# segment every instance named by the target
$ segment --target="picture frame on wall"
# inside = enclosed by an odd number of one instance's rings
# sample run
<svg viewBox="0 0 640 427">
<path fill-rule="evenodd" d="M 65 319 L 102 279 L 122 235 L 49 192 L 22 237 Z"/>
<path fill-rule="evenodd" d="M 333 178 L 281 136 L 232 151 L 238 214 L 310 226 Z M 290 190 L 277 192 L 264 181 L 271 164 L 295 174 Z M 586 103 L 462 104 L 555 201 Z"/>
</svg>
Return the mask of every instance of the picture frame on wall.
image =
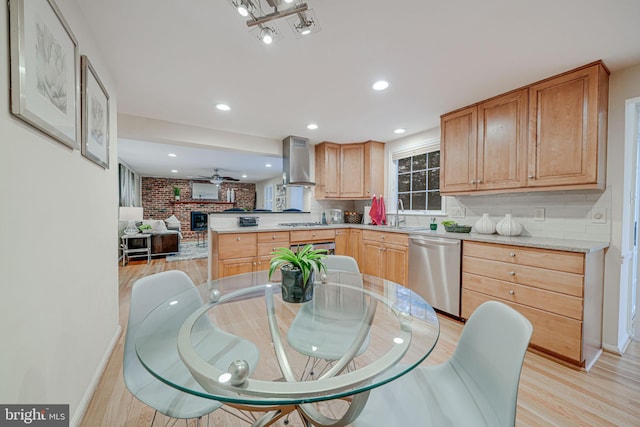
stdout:
<svg viewBox="0 0 640 427">
<path fill-rule="evenodd" d="M 81 55 L 81 108 L 82 112 L 81 121 L 81 139 L 82 137 L 81 149 L 82 155 L 106 169 L 109 169 L 109 128 L 110 124 L 109 109 L 109 96 L 87 56 Z"/>
<path fill-rule="evenodd" d="M 53 0 L 9 0 L 10 13 L 11 85 L 11 110 L 14 115 L 69 147 L 79 149 L 80 102 L 78 42 L 57 6 Z"/>
</svg>

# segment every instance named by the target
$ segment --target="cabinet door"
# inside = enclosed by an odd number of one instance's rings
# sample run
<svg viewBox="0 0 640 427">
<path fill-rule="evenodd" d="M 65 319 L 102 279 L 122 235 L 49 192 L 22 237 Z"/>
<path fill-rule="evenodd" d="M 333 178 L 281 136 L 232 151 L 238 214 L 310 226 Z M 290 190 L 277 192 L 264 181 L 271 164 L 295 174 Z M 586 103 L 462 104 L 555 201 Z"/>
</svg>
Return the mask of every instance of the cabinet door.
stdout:
<svg viewBox="0 0 640 427">
<path fill-rule="evenodd" d="M 339 198 L 340 158 L 340 146 L 336 144 L 324 142 L 315 146 L 315 177 L 316 181 L 315 196 L 316 199 L 334 198 Z"/>
<path fill-rule="evenodd" d="M 375 194 L 377 195 L 385 193 L 384 188 L 384 144 L 376 141 L 370 141 L 364 144 L 364 192 L 363 196 L 366 198 L 370 198 Z"/>
<path fill-rule="evenodd" d="M 600 63 L 596 65 L 552 78 L 530 87 L 529 94 L 528 187 L 595 184 L 591 188 L 604 187 L 604 178 L 607 105 L 608 75 Z"/>
<path fill-rule="evenodd" d="M 527 180 L 527 161 L 526 156 L 527 148 L 527 105 L 528 89 L 518 90 L 482 103 L 478 107 L 477 185 L 477 190 L 487 190 L 525 187 Z"/>
<path fill-rule="evenodd" d="M 257 237 L 256 233 L 234 233 L 232 234 L 222 234 L 218 236 L 218 248 L 219 258 L 222 260 L 237 258 L 241 258 L 251 256 L 255 256 L 257 252 Z"/>
<path fill-rule="evenodd" d="M 408 248 L 406 247 L 386 244 L 383 248 L 382 255 L 385 268 L 384 277 L 386 279 L 403 285 L 407 284 L 408 252 Z"/>
<path fill-rule="evenodd" d="M 382 262 L 382 245 L 376 242 L 364 241 L 363 244 L 363 256 L 364 262 L 363 269 L 363 273 L 379 277 L 383 277 L 384 271 L 384 265 Z"/>
<path fill-rule="evenodd" d="M 335 255 L 348 255 L 348 237 L 349 229 L 336 229 L 335 232 Z"/>
<path fill-rule="evenodd" d="M 442 116 L 441 121 L 441 154 L 440 193 L 471 191 L 476 189 L 476 170 L 477 122 L 477 107 L 476 105 Z"/>
<path fill-rule="evenodd" d="M 249 273 L 253 272 L 255 268 L 254 264 L 256 263 L 255 258 L 242 258 L 240 259 L 236 259 L 226 260 L 220 261 L 220 265 L 219 269 L 220 273 L 220 278 L 239 274 Z"/>
<path fill-rule="evenodd" d="M 350 229 L 349 233 L 348 254 L 355 259 L 358 264 L 360 269 L 363 270 L 362 259 L 361 255 L 363 250 L 362 247 L 362 231 L 355 229 Z"/>
<path fill-rule="evenodd" d="M 340 198 L 360 198 L 364 197 L 364 144 L 347 144 L 341 146 L 341 163 Z"/>
</svg>

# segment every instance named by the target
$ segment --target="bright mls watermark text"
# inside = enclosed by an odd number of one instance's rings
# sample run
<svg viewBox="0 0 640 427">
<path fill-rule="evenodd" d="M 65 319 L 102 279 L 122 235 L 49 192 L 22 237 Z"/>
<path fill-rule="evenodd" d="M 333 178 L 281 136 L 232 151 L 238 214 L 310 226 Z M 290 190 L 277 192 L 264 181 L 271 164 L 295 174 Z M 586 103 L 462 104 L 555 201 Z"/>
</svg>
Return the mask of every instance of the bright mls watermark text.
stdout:
<svg viewBox="0 0 640 427">
<path fill-rule="evenodd" d="M 69 427 L 69 404 L 42 405 L 18 404 L 4 405 L 0 404 L 0 427 L 30 426 L 43 427 Z"/>
</svg>

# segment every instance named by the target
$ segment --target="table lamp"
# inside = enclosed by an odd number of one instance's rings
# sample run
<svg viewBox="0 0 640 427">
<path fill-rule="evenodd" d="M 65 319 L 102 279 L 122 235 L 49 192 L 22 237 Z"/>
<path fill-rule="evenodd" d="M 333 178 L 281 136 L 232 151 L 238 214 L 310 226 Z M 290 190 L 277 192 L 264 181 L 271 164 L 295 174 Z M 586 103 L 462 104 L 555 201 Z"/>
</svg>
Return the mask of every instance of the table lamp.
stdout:
<svg viewBox="0 0 640 427">
<path fill-rule="evenodd" d="M 142 221 L 143 217 L 143 207 L 119 207 L 119 219 L 122 221 L 128 221 L 128 225 L 123 232 L 128 235 L 138 234 L 139 231 L 135 224 L 136 221 Z"/>
</svg>

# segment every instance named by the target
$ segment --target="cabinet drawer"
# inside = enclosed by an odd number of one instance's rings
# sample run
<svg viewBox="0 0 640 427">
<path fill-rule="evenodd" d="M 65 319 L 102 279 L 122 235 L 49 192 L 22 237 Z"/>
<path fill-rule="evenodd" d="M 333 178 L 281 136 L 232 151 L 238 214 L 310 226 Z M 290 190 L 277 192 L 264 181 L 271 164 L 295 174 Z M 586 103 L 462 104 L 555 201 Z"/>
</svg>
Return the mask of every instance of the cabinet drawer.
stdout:
<svg viewBox="0 0 640 427">
<path fill-rule="evenodd" d="M 257 234 L 257 243 L 280 242 L 286 242 L 288 247 L 289 235 L 289 231 L 280 231 L 276 232 L 262 232 Z M 279 246 L 285 246 L 284 244 Z"/>
<path fill-rule="evenodd" d="M 290 232 L 290 243 L 302 243 L 317 242 L 334 241 L 335 237 L 335 229 L 315 229 L 313 230 L 298 230 Z"/>
<path fill-rule="evenodd" d="M 374 231 L 370 230 L 363 230 L 363 240 L 375 241 L 376 242 L 387 243 L 405 246 L 409 247 L 408 246 L 408 235 L 403 233 L 383 232 Z"/>
<path fill-rule="evenodd" d="M 236 234 L 222 234 L 218 236 L 219 253 L 219 257 L 221 260 L 228 259 L 248 257 L 252 257 L 256 255 L 256 248 L 257 240 L 256 233 L 238 233 Z"/>
<path fill-rule="evenodd" d="M 282 247 L 289 248 L 289 244 L 287 240 L 287 242 L 282 242 L 262 243 L 258 243 L 257 250 L 257 256 L 271 256 L 272 252 L 276 249 Z"/>
<path fill-rule="evenodd" d="M 521 265 L 516 265 L 508 263 L 464 256 L 462 268 L 463 273 L 469 273 L 496 279 L 513 283 L 521 284 L 579 297 L 583 297 L 583 276 L 571 273 Z"/>
<path fill-rule="evenodd" d="M 507 282 L 467 273 L 463 273 L 462 280 L 463 289 L 467 289 L 505 300 L 536 308 L 542 310 L 565 316 L 578 320 L 582 320 L 582 314 L 583 300 L 580 298 Z"/>
<path fill-rule="evenodd" d="M 579 274 L 584 274 L 584 255 L 580 253 L 576 253 L 543 249 L 527 248 L 512 246 L 465 241 L 463 245 L 463 254 L 467 256 L 489 259 L 506 262 L 514 264 L 525 265 Z"/>
<path fill-rule="evenodd" d="M 581 343 L 582 331 L 582 322 L 525 306 L 465 289 L 462 290 L 462 317 L 468 318 L 475 309 L 484 302 L 491 300 L 496 300 L 504 303 L 515 309 L 525 316 L 534 325 L 530 345 L 550 352 L 560 357 L 571 361 L 577 364 L 581 364 L 583 359 Z"/>
</svg>

